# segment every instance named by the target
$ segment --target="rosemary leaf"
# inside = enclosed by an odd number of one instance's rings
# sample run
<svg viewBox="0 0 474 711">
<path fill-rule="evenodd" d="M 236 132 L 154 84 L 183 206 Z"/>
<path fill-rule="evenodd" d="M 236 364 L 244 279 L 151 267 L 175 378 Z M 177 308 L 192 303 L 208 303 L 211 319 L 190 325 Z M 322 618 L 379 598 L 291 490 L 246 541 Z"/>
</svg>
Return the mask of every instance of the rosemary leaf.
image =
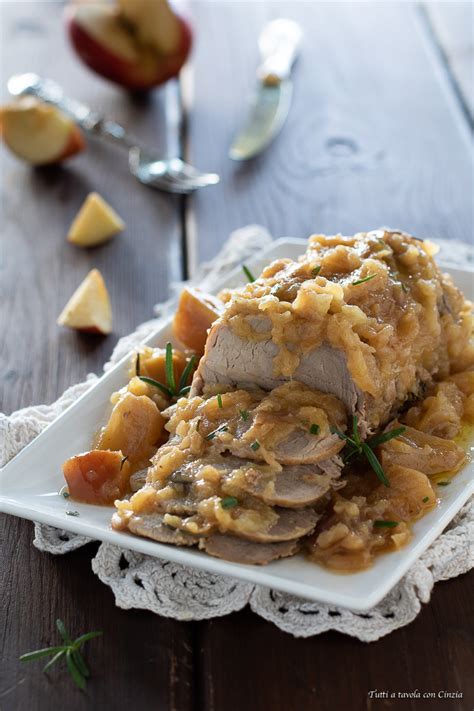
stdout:
<svg viewBox="0 0 474 711">
<path fill-rule="evenodd" d="M 316 278 L 320 272 L 321 270 L 321 265 L 317 265 L 316 267 L 312 268 L 311 273 L 312 278 Z"/>
<path fill-rule="evenodd" d="M 176 386 L 174 374 L 173 361 L 173 351 L 172 344 L 168 341 L 166 345 L 165 364 L 165 368 L 167 385 L 174 396 L 176 392 Z"/>
<path fill-rule="evenodd" d="M 179 394 L 183 394 L 183 391 L 186 387 L 190 376 L 194 367 L 196 360 L 196 356 L 192 355 L 185 367 L 181 376 L 178 387 Z M 190 387 L 185 391 L 189 392 Z"/>
<path fill-rule="evenodd" d="M 157 388 L 164 393 L 167 397 L 172 398 L 174 393 L 169 388 L 158 381 L 152 378 L 145 376 L 138 376 L 140 380 Z"/>
<path fill-rule="evenodd" d="M 366 443 L 362 443 L 362 450 L 374 471 L 379 479 L 386 487 L 390 487 L 390 483 L 378 459 L 375 454 L 372 450 Z"/>
<path fill-rule="evenodd" d="M 69 647 L 66 653 L 67 668 L 76 685 L 82 690 L 85 690 L 86 682 L 83 676 L 77 667 L 73 655 L 72 651 Z"/>
<path fill-rule="evenodd" d="M 238 505 L 238 499 L 232 496 L 229 496 L 224 498 L 221 501 L 221 506 L 223 509 L 227 509 L 232 508 Z"/>
<path fill-rule="evenodd" d="M 406 431 L 406 427 L 402 426 L 376 436 L 368 440 L 367 444 L 372 448 L 376 447 L 397 437 L 398 437 Z"/>
<path fill-rule="evenodd" d="M 257 439 L 250 445 L 250 447 L 253 451 L 257 451 L 260 447 L 261 446 Z"/>
<path fill-rule="evenodd" d="M 66 652 L 65 648 L 61 648 L 44 667 L 43 670 L 44 673 L 48 672 L 51 668 L 59 659 L 63 657 Z"/>
<path fill-rule="evenodd" d="M 221 394 L 218 394 L 217 397 L 218 406 L 221 410 L 223 407 L 222 398 Z"/>
<path fill-rule="evenodd" d="M 206 436 L 206 440 L 210 440 L 214 439 L 217 434 L 228 431 L 228 427 L 224 425 L 222 425 L 211 432 Z"/>
<path fill-rule="evenodd" d="M 249 282 L 252 283 L 256 281 L 256 280 L 252 273 L 248 268 L 247 266 L 243 264 L 242 267 L 242 269 Z"/>
<path fill-rule="evenodd" d="M 321 427 L 317 424 L 313 424 L 315 423 L 311 424 L 310 431 L 311 434 L 315 435 L 319 434 L 320 428 Z"/>
<path fill-rule="evenodd" d="M 399 525 L 399 522 L 392 521 L 388 520 L 375 520 L 374 522 L 374 526 L 377 527 L 393 528 Z"/>
<path fill-rule="evenodd" d="M 140 375 L 140 353 L 137 352 L 136 356 L 135 367 L 135 373 L 138 378 Z"/>
<path fill-rule="evenodd" d="M 60 651 L 64 650 L 64 646 L 52 646 L 54 647 L 49 647 L 23 654 L 19 658 L 20 661 L 25 662 L 33 661 L 37 659 L 56 654 Z"/>
<path fill-rule="evenodd" d="M 249 412 L 246 410 L 239 410 L 239 413 L 244 421 L 247 421 L 249 418 Z"/>
<path fill-rule="evenodd" d="M 377 276 L 377 274 L 370 274 L 363 278 L 352 282 L 352 285 L 358 285 L 369 281 Z"/>
</svg>

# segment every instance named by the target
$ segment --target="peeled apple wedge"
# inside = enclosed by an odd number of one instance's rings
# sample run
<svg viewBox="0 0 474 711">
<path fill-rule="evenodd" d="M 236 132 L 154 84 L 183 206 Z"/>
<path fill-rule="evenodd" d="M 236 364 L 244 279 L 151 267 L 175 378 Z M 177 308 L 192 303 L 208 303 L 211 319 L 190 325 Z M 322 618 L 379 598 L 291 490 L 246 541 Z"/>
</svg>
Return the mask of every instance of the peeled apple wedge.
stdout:
<svg viewBox="0 0 474 711">
<path fill-rule="evenodd" d="M 59 325 L 70 327 L 76 330 L 94 333 L 109 334 L 112 329 L 112 313 L 109 295 L 103 278 L 98 269 L 92 269 L 74 293 L 64 308 L 57 321 Z"/>
<path fill-rule="evenodd" d="M 85 141 L 77 125 L 67 116 L 57 108 L 44 103 L 33 97 L 23 97 L 0 108 L 0 132 L 4 142 L 17 157 L 34 165 L 44 165 L 59 162 L 78 153 L 85 148 Z"/>
<path fill-rule="evenodd" d="M 95 246 L 107 241 L 125 228 L 125 223 L 107 202 L 96 192 L 92 192 L 87 197 L 72 223 L 67 236 L 68 241 L 78 246 L 87 247 Z"/>
</svg>

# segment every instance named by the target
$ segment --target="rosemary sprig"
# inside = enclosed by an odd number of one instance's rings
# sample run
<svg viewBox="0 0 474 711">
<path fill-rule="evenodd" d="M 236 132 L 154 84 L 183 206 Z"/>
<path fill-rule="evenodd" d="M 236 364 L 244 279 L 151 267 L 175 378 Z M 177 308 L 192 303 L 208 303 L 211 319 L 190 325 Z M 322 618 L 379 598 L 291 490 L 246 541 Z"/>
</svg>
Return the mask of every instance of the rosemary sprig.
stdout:
<svg viewBox="0 0 474 711">
<path fill-rule="evenodd" d="M 351 284 L 355 285 L 358 285 L 369 281 L 377 276 L 377 274 L 370 274 L 363 278 L 355 281 Z"/>
<path fill-rule="evenodd" d="M 358 416 L 353 416 L 352 437 L 345 434 L 336 429 L 330 430 L 346 442 L 346 451 L 344 455 L 344 461 L 347 463 L 352 457 L 357 456 L 364 455 L 379 479 L 385 486 L 389 487 L 390 483 L 373 449 L 378 446 L 399 436 L 407 429 L 403 426 L 375 436 L 364 442 L 361 439 L 358 429 Z"/>
<path fill-rule="evenodd" d="M 64 644 L 60 646 L 53 646 L 24 654 L 19 657 L 20 661 L 25 662 L 34 661 L 44 657 L 51 656 L 50 660 L 43 669 L 43 673 L 49 671 L 56 662 L 65 657 L 67 668 L 71 676 L 75 683 L 81 690 L 85 689 L 87 679 L 91 674 L 81 654 L 80 649 L 84 643 L 94 638 L 103 635 L 102 631 L 94 631 L 82 635 L 73 641 L 68 634 L 62 621 L 59 619 L 55 621 L 57 629 L 63 640 Z"/>
<path fill-rule="evenodd" d="M 232 496 L 228 496 L 221 499 L 221 507 L 224 509 L 232 508 L 238 505 L 238 499 Z"/>
<path fill-rule="evenodd" d="M 256 281 L 256 280 L 252 273 L 248 268 L 246 265 L 242 264 L 242 269 L 249 282 L 252 283 Z"/>
<path fill-rule="evenodd" d="M 139 354 L 137 354 L 136 369 L 137 376 L 141 381 L 156 387 L 170 399 L 181 397 L 188 393 L 191 387 L 187 383 L 194 367 L 196 360 L 195 354 L 190 358 L 184 369 L 178 384 L 176 385 L 173 362 L 173 350 L 172 345 L 169 341 L 166 345 L 165 362 L 166 385 L 152 378 L 139 375 Z"/>
<path fill-rule="evenodd" d="M 239 413 L 243 420 L 246 421 L 249 419 L 249 412 L 246 410 L 240 410 L 239 408 Z"/>
</svg>

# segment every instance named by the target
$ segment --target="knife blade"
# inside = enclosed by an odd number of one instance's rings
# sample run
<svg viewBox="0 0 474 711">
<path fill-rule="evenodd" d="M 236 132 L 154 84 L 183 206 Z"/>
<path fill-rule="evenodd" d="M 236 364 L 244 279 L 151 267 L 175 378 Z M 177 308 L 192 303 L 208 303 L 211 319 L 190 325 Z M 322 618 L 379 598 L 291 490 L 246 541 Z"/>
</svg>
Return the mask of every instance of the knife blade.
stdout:
<svg viewBox="0 0 474 711">
<path fill-rule="evenodd" d="M 229 156 L 234 160 L 246 160 L 258 154 L 268 145 L 281 129 L 290 110 L 292 93 L 291 70 L 302 35 L 301 27 L 293 20 L 277 19 L 266 25 L 259 38 L 259 46 L 262 62 L 257 72 L 258 82 L 257 91 L 252 102 L 248 117 L 241 132 L 235 138 L 229 151 Z"/>
</svg>

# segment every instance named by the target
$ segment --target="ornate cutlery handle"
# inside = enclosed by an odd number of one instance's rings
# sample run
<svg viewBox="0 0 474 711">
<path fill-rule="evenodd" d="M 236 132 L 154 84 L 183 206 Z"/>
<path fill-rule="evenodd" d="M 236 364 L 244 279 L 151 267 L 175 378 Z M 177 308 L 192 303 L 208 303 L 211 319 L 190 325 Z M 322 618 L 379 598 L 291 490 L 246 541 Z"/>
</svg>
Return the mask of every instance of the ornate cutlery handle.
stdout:
<svg viewBox="0 0 474 711">
<path fill-rule="evenodd" d="M 259 47 L 262 58 L 262 63 L 257 72 L 259 79 L 267 85 L 274 85 L 280 83 L 289 77 L 295 59 L 302 35 L 301 27 L 294 21 L 286 19 L 278 19 L 271 22 L 264 28 L 259 37 Z"/>
</svg>

